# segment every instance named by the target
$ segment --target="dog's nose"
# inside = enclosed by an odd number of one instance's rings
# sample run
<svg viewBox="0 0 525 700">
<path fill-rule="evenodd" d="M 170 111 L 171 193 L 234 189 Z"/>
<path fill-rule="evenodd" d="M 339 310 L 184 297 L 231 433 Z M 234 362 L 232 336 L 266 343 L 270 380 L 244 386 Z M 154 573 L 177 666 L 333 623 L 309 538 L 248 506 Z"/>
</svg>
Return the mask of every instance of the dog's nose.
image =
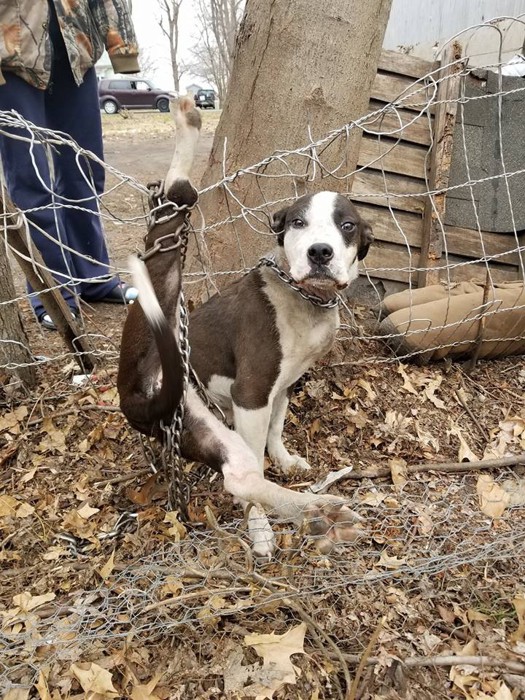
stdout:
<svg viewBox="0 0 525 700">
<path fill-rule="evenodd" d="M 333 248 L 329 245 L 324 243 L 316 243 L 309 248 L 307 252 L 308 258 L 314 263 L 320 265 L 326 264 L 333 258 L 334 254 Z"/>
</svg>

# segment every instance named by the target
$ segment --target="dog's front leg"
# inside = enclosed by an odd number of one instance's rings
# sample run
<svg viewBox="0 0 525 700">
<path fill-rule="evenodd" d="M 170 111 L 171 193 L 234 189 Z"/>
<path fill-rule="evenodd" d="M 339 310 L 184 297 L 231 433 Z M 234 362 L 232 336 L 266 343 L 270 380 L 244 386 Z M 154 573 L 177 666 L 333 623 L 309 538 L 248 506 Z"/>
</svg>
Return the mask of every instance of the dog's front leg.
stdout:
<svg viewBox="0 0 525 700">
<path fill-rule="evenodd" d="M 233 415 L 235 431 L 241 436 L 254 453 L 262 474 L 264 471 L 264 458 L 266 442 L 269 428 L 271 413 L 271 409 L 269 405 L 255 409 L 247 409 L 240 406 L 233 402 Z"/>
<path fill-rule="evenodd" d="M 259 472 L 262 476 L 264 472 L 264 454 L 271 410 L 268 405 L 258 409 L 245 409 L 233 403 L 233 421 L 235 430 L 243 439 L 255 456 Z M 247 524 L 254 551 L 258 556 L 271 556 L 275 547 L 275 538 L 263 507 L 257 502 L 250 503 L 240 498 L 240 503 L 245 511 L 249 508 Z"/>
<path fill-rule="evenodd" d="M 293 467 L 307 470 L 311 468 L 308 462 L 299 456 L 290 454 L 286 449 L 283 443 L 282 437 L 288 403 L 288 396 L 286 391 L 282 391 L 281 393 L 277 394 L 273 400 L 267 442 L 268 455 L 274 463 L 280 467 L 284 474 L 288 474 Z"/>
</svg>

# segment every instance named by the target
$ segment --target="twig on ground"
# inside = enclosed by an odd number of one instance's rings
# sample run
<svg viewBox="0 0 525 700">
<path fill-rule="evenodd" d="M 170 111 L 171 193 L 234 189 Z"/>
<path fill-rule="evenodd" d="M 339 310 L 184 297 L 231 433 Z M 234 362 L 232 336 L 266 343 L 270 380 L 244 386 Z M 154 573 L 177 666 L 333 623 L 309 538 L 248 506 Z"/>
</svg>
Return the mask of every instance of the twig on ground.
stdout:
<svg viewBox="0 0 525 700">
<path fill-rule="evenodd" d="M 445 463 L 423 463 L 407 466 L 408 473 L 418 473 L 432 471 L 448 473 L 459 473 L 478 470 L 491 469 L 521 465 L 525 465 L 525 452 L 518 455 L 481 461 Z M 355 471 L 349 473 L 345 478 L 349 479 L 377 478 L 390 476 L 391 470 L 385 467 L 371 470 Z"/>
<path fill-rule="evenodd" d="M 455 395 L 474 423 L 487 442 L 490 440 L 490 436 L 488 432 L 480 423 L 466 402 L 465 398 L 460 390 L 455 390 Z"/>
<path fill-rule="evenodd" d="M 439 666 L 449 667 L 457 665 L 467 665 L 479 667 L 496 668 L 504 669 L 515 674 L 525 674 L 525 663 L 512 660 L 505 660 L 483 655 L 478 656 L 445 655 L 441 656 L 437 655 L 429 657 L 411 657 L 404 659 L 399 659 L 395 657 L 399 662 L 408 668 Z M 343 654 L 346 662 L 352 665 L 359 664 L 365 655 L 353 654 Z M 366 661 L 366 665 L 374 665 L 379 663 L 383 660 L 376 657 L 367 656 Z"/>
<path fill-rule="evenodd" d="M 115 477 L 109 479 L 101 480 L 97 480 L 92 484 L 95 486 L 101 486 L 112 485 L 132 480 L 139 477 L 149 474 L 152 474 L 151 468 L 147 467 L 142 469 L 133 471 L 126 474 Z"/>
<path fill-rule="evenodd" d="M 383 619 L 381 619 L 375 629 L 362 655 L 358 665 L 352 685 L 349 691 L 348 698 L 350 700 L 356 700 L 359 683 L 361 677 L 364 669 L 367 665 L 367 661 L 377 641 L 383 626 Z"/>
<path fill-rule="evenodd" d="M 154 602 L 145 607 L 142 612 L 145 613 L 165 607 L 171 607 L 181 605 L 184 601 L 207 596 L 211 598 L 212 591 L 204 589 L 202 590 Z M 218 588 L 214 589 L 213 594 L 227 595 L 231 595 L 235 593 L 252 593 L 253 591 L 252 587 L 240 586 L 242 587 L 222 588 Z"/>
<path fill-rule="evenodd" d="M 47 418 L 60 418 L 79 412 L 87 412 L 92 410 L 106 412 L 120 412 L 120 407 L 116 406 L 92 404 L 87 404 L 82 406 L 77 405 L 63 411 L 51 412 L 41 416 L 35 416 L 27 421 L 26 426 L 31 426 L 39 423 L 43 421 Z"/>
</svg>

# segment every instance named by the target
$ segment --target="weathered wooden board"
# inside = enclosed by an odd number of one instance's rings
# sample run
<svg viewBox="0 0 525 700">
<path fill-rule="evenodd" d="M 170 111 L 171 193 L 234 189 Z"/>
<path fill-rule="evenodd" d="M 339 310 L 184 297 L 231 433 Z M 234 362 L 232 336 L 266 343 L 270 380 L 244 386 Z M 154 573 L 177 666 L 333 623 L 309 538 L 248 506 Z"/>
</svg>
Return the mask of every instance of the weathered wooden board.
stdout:
<svg viewBox="0 0 525 700">
<path fill-rule="evenodd" d="M 427 156 L 428 152 L 426 148 L 404 143 L 397 143 L 393 140 L 385 138 L 379 139 L 365 135 L 361 141 L 358 163 L 360 167 L 365 166 L 373 170 L 384 170 L 420 179 L 424 177 Z"/>
<path fill-rule="evenodd" d="M 384 49 L 381 53 L 378 70 L 395 73 L 415 79 L 419 79 L 436 70 L 439 69 L 439 63 L 430 61 L 403 53 Z"/>
<path fill-rule="evenodd" d="M 400 76 L 377 73 L 372 86 L 371 94 L 371 98 L 384 102 L 397 104 L 404 109 L 420 111 L 432 100 L 435 90 L 422 82 L 415 84 L 412 78 L 407 78 Z"/>
<path fill-rule="evenodd" d="M 356 174 L 353 181 L 352 194 L 357 205 L 364 203 L 374 204 L 399 210 L 421 214 L 424 210 L 425 200 L 423 193 L 427 190 L 423 181 L 386 172 L 385 174 L 369 169 L 365 169 Z M 395 196 L 397 195 L 411 195 L 409 196 Z"/>
<path fill-rule="evenodd" d="M 411 143 L 419 144 L 428 147 L 431 143 L 431 130 L 433 118 L 427 115 L 419 116 L 410 111 L 402 109 L 392 109 L 374 116 L 361 124 L 367 131 L 385 135 L 389 134 L 393 138 L 398 138 L 404 141 Z M 385 109 L 385 105 L 377 100 L 371 100 L 369 105 L 370 113 Z"/>
<path fill-rule="evenodd" d="M 419 249 L 409 249 L 389 243 L 380 242 L 371 249 L 361 265 L 362 272 L 367 271 L 371 277 L 408 283 L 412 276 L 412 284 L 417 287 L 417 272 L 419 256 Z M 443 260 L 441 266 L 437 267 L 440 280 L 464 281 L 471 280 L 484 284 L 486 275 L 486 267 L 484 263 L 477 263 L 455 266 L 459 263 L 465 263 L 467 259 L 452 255 Z M 498 283 L 516 280 L 516 267 L 492 263 L 490 267 L 493 281 Z"/>
</svg>

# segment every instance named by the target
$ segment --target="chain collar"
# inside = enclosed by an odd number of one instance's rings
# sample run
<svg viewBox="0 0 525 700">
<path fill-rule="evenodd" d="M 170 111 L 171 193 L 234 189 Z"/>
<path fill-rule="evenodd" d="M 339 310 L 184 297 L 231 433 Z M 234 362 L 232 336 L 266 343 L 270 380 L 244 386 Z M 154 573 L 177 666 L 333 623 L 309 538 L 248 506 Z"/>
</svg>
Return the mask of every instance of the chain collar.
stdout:
<svg viewBox="0 0 525 700">
<path fill-rule="evenodd" d="M 301 297 L 318 307 L 330 309 L 338 307 L 341 303 L 341 299 L 338 295 L 326 301 L 316 295 L 308 293 L 297 284 L 289 274 L 279 267 L 273 258 L 263 257 L 258 263 L 257 268 L 267 267 L 273 270 L 281 280 L 285 282 L 288 286 L 298 293 Z"/>
</svg>

